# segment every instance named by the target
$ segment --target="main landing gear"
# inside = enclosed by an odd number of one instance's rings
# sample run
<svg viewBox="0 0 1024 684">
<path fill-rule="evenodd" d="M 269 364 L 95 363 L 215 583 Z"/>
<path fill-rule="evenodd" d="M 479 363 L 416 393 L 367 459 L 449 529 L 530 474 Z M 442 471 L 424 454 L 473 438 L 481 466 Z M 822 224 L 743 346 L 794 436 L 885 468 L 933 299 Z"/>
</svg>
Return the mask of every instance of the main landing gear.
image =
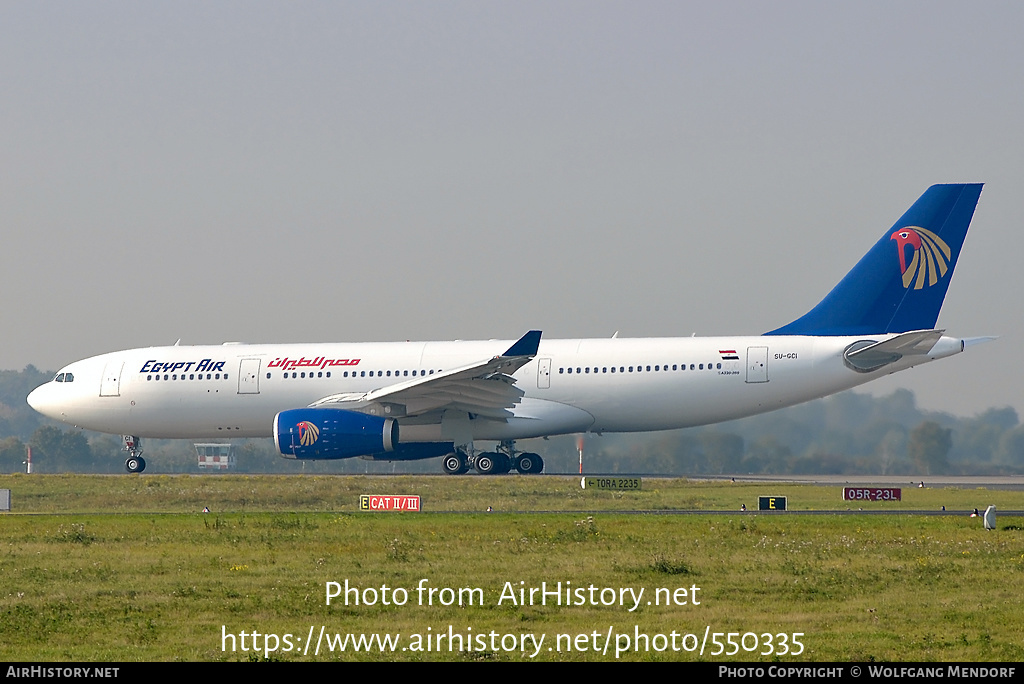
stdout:
<svg viewBox="0 0 1024 684">
<path fill-rule="evenodd" d="M 535 453 L 517 451 L 512 440 L 500 442 L 495 452 L 472 453 L 472 446 L 460 447 L 443 459 L 443 467 L 446 473 L 456 475 L 466 474 L 472 466 L 479 473 L 485 475 L 506 474 L 514 468 L 521 474 L 538 474 L 542 472 L 544 465 L 542 457 Z"/>
<path fill-rule="evenodd" d="M 444 457 L 443 462 L 443 468 L 446 473 L 452 475 L 461 475 L 467 473 L 470 467 L 469 459 L 465 451 L 458 449 L 456 451 Z"/>
<path fill-rule="evenodd" d="M 146 461 L 140 456 L 143 452 L 141 445 L 141 439 L 135 436 L 129 435 L 123 435 L 124 449 L 129 455 L 125 462 L 126 470 L 130 473 L 140 473 L 144 471 L 146 466 Z"/>
</svg>

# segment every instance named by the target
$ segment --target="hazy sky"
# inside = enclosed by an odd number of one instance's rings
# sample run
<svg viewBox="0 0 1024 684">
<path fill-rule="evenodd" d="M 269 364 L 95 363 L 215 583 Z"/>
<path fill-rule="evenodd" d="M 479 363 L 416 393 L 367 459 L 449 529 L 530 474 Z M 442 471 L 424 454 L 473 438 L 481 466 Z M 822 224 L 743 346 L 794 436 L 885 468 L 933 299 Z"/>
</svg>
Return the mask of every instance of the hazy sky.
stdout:
<svg viewBox="0 0 1024 684">
<path fill-rule="evenodd" d="M 0 232 L 3 236 L 1 368 L 47 368 L 115 349 L 174 343 L 514 338 L 535 327 L 549 337 L 758 334 L 799 317 L 816 303 L 931 183 L 961 181 L 987 183 L 938 324 L 958 336 L 998 334 L 999 341 L 875 384 L 874 392 L 909 387 L 923 406 L 965 414 L 1010 403 L 1024 416 L 1024 369 L 1001 362 L 1022 339 L 1024 146 L 1024 5 L 1016 2 L 753 3 L 547 2 L 533 3 L 0 2 Z"/>
</svg>

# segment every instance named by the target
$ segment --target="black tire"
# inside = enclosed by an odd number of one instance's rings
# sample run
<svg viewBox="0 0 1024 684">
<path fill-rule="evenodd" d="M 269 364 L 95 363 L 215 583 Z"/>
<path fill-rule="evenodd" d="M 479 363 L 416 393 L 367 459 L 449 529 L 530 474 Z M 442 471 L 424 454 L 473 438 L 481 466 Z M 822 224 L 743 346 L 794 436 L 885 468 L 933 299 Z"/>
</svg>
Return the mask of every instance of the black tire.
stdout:
<svg viewBox="0 0 1024 684">
<path fill-rule="evenodd" d="M 517 457 L 516 464 L 516 468 L 520 473 L 527 474 L 539 474 L 543 469 L 544 465 L 543 460 L 539 454 L 534 453 L 524 452 Z"/>
<path fill-rule="evenodd" d="M 533 458 L 533 469 L 529 471 L 532 474 L 540 474 L 543 470 L 544 466 L 544 462 L 541 456 L 535 453 L 528 454 Z"/>
<path fill-rule="evenodd" d="M 138 457 L 129 457 L 125 462 L 126 470 L 130 473 L 137 473 L 145 466 L 141 463 L 142 459 Z"/>
<path fill-rule="evenodd" d="M 443 468 L 446 473 L 452 475 L 460 475 L 464 474 L 468 471 L 469 467 L 466 461 L 465 456 L 458 452 L 454 452 L 444 457 L 443 462 Z"/>
<path fill-rule="evenodd" d="M 534 458 L 537 455 L 530 453 L 522 453 L 516 458 L 515 467 L 518 472 L 522 474 L 527 474 L 533 472 L 533 468 L 535 467 Z"/>
<path fill-rule="evenodd" d="M 499 462 L 500 454 L 493 452 L 487 452 L 476 455 L 475 463 L 475 467 L 478 472 L 483 475 L 488 475 L 497 474 L 501 472 L 499 468 Z"/>
</svg>

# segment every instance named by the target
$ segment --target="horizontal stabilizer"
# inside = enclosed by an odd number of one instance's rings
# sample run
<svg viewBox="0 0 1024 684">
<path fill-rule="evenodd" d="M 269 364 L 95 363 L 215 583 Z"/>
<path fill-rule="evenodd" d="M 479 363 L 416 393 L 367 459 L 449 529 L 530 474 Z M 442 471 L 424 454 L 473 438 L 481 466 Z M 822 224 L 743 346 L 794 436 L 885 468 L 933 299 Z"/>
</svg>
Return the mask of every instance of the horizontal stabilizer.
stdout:
<svg viewBox="0 0 1024 684">
<path fill-rule="evenodd" d="M 859 371 L 866 372 L 872 371 L 899 360 L 905 356 L 926 355 L 930 352 L 942 336 L 943 330 L 924 330 L 904 333 L 880 342 L 863 341 L 855 343 L 848 348 L 844 355 L 847 364 Z"/>
</svg>

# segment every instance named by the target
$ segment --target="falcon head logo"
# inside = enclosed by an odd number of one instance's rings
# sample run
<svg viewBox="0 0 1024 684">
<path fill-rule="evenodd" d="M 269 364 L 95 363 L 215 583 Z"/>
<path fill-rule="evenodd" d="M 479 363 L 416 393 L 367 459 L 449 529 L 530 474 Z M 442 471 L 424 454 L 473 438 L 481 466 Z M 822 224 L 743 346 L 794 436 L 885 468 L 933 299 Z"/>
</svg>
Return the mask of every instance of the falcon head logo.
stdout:
<svg viewBox="0 0 1024 684">
<path fill-rule="evenodd" d="M 933 232 L 924 228 L 907 226 L 894 232 L 890 239 L 896 241 L 898 250 L 904 288 L 910 288 L 913 282 L 913 289 L 922 289 L 925 285 L 932 286 L 947 273 L 951 252 L 947 244 Z M 908 265 L 906 248 L 908 244 L 913 250 L 913 255 Z"/>
<path fill-rule="evenodd" d="M 310 446 L 317 441 L 319 434 L 319 429 L 312 423 L 308 421 L 301 421 L 297 426 L 299 433 L 299 441 L 302 446 Z"/>
</svg>

